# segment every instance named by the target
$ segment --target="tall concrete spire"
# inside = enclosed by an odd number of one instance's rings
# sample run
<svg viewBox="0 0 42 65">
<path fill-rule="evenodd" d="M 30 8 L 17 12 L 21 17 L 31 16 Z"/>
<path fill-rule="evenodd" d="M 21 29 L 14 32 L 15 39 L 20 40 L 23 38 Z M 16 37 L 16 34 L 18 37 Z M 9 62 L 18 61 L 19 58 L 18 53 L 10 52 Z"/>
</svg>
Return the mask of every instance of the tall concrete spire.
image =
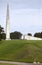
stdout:
<svg viewBox="0 0 42 65">
<path fill-rule="evenodd" d="M 6 22 L 6 40 L 10 40 L 10 24 L 9 13 L 9 4 L 7 4 L 7 11 Z"/>
</svg>

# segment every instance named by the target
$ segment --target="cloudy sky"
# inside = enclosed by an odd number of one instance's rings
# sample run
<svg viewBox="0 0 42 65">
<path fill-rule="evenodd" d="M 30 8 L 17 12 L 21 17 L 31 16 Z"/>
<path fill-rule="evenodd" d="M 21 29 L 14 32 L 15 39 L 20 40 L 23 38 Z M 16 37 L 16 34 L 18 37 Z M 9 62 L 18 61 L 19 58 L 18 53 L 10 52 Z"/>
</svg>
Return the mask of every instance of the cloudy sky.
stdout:
<svg viewBox="0 0 42 65">
<path fill-rule="evenodd" d="M 9 3 L 9 8 L 10 14 L 9 12 L 10 16 L 10 32 L 19 31 L 24 34 L 30 33 L 34 34 L 36 32 L 41 32 L 42 30 L 42 0 L 0 0 L 0 25 L 5 28 L 3 29 L 6 30 L 6 19 L 7 7 L 7 3 Z"/>
</svg>

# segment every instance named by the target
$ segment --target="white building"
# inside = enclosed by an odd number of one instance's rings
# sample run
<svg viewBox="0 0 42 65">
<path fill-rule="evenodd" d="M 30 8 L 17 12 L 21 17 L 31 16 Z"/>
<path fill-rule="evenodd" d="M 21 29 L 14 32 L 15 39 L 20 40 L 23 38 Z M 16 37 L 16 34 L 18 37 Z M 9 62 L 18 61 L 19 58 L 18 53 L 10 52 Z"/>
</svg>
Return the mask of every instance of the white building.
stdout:
<svg viewBox="0 0 42 65">
<path fill-rule="evenodd" d="M 42 38 L 39 38 L 27 35 L 23 35 L 22 34 L 21 39 L 30 40 L 42 40 Z"/>
</svg>

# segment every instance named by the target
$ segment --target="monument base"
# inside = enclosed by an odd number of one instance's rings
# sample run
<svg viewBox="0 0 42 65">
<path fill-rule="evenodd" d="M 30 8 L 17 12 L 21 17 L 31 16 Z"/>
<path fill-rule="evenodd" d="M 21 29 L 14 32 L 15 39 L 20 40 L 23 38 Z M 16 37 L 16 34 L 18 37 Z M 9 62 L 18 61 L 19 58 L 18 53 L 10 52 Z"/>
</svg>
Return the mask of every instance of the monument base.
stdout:
<svg viewBox="0 0 42 65">
<path fill-rule="evenodd" d="M 5 39 L 8 40 L 12 40 L 10 39 Z"/>
</svg>

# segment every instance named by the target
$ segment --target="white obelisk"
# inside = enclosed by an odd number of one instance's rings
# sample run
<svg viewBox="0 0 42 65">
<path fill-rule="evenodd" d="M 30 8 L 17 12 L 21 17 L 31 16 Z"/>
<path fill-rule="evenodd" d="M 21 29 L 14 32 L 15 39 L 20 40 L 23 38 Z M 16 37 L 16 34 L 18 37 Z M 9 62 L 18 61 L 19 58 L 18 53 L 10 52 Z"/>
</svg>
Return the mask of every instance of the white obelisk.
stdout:
<svg viewBox="0 0 42 65">
<path fill-rule="evenodd" d="M 6 40 L 10 40 L 10 24 L 9 13 L 9 4 L 7 4 L 7 11 L 6 22 Z"/>
</svg>

